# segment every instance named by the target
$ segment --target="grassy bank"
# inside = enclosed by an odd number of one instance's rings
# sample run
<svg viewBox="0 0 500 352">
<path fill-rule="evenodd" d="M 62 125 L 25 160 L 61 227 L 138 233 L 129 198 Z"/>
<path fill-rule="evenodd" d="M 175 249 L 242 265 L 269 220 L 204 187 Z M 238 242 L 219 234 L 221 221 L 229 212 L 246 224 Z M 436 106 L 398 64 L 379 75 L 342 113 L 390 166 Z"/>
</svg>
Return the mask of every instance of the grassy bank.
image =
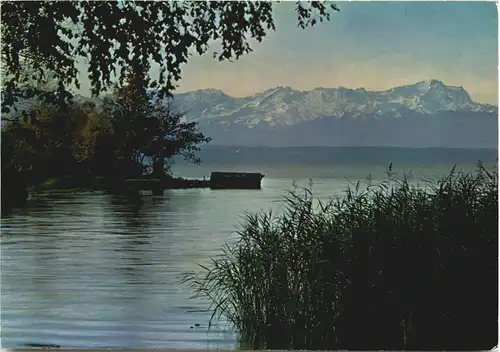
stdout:
<svg viewBox="0 0 500 352">
<path fill-rule="evenodd" d="M 423 189 L 417 189 L 402 179 L 393 187 L 384 184 L 364 190 L 350 189 L 343 198 L 315 208 L 309 190 L 304 195 L 293 192 L 285 199 L 285 213 L 278 215 L 264 213 L 247 215 L 237 243 L 225 246 L 221 254 L 205 267 L 203 275 L 187 274 L 184 279 L 196 292 L 213 302 L 214 319 L 224 315 L 240 332 L 242 346 L 249 348 L 286 349 L 364 349 L 473 350 L 490 349 L 497 344 L 498 244 L 498 181 L 496 173 L 487 172 L 479 165 L 477 174 L 454 173 Z"/>
</svg>

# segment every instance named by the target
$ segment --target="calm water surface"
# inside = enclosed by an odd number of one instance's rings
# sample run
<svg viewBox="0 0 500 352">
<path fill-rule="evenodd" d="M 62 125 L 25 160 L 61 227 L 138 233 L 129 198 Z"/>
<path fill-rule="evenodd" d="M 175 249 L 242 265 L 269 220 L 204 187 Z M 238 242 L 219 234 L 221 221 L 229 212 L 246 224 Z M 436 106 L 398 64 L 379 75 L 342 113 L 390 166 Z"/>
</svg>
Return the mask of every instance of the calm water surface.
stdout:
<svg viewBox="0 0 500 352">
<path fill-rule="evenodd" d="M 188 177 L 208 176 L 212 170 L 265 172 L 262 191 L 197 189 L 165 191 L 163 196 L 144 195 L 134 199 L 97 192 L 47 192 L 30 201 L 28 206 L 2 218 L 1 231 L 1 346 L 5 348 L 23 348 L 26 343 L 58 344 L 63 348 L 117 348 L 228 349 L 237 348 L 236 334 L 224 321 L 208 330 L 209 313 L 205 311 L 208 302 L 190 299 L 191 291 L 179 282 L 181 273 L 198 269 L 197 263 L 205 263 L 212 256 L 218 254 L 221 246 L 234 235 L 234 230 L 244 212 L 274 209 L 278 210 L 281 196 L 291 189 L 293 180 L 305 186 L 312 177 L 314 194 L 323 199 L 341 195 L 351 181 L 364 180 L 370 173 L 374 182 L 385 179 L 384 166 L 316 167 L 295 165 L 278 169 L 269 166 L 207 165 L 203 167 L 176 167 L 173 172 Z M 398 170 L 409 172 L 416 179 L 441 176 L 451 169 L 451 165 L 428 166 L 412 165 Z M 463 168 L 472 170 L 474 165 Z"/>
</svg>

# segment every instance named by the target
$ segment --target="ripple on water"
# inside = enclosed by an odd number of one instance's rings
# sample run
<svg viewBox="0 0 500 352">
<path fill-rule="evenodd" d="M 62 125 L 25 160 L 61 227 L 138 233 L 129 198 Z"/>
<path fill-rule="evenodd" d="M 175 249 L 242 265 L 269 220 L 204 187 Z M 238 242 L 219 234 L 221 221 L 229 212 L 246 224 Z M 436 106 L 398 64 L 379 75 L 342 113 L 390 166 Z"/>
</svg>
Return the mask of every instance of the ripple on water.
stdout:
<svg viewBox="0 0 500 352">
<path fill-rule="evenodd" d="M 292 185 L 292 178 L 275 179 L 266 178 L 264 190 L 257 191 L 171 190 L 158 197 L 142 196 L 139 201 L 100 192 L 90 193 L 45 193 L 30 201 L 27 207 L 2 218 L 0 243 L 1 279 L 1 312 L 2 348 L 23 348 L 25 343 L 58 344 L 61 348 L 228 349 L 236 347 L 236 335 L 224 322 L 208 330 L 207 325 L 211 314 L 207 312 L 208 302 L 190 299 L 192 292 L 180 282 L 181 273 L 199 269 L 197 263 L 206 263 L 210 257 L 218 253 L 224 242 L 234 236 L 233 232 L 245 211 L 278 210 L 281 197 Z M 340 195 L 349 182 L 339 173 L 339 178 L 331 180 L 320 180 L 313 185 L 314 193 L 325 199 L 334 195 Z M 263 170 L 267 175 L 274 170 Z M 307 179 L 303 179 L 301 185 L 307 184 Z"/>
</svg>

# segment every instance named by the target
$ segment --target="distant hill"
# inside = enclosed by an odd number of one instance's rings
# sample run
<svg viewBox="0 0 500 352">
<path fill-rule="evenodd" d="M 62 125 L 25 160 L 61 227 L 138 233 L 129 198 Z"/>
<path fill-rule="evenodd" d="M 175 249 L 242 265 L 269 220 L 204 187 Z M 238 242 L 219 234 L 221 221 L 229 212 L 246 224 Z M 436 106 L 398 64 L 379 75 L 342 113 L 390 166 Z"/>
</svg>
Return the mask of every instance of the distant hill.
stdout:
<svg viewBox="0 0 500 352">
<path fill-rule="evenodd" d="M 480 160 L 484 163 L 495 163 L 498 157 L 498 152 L 494 149 L 460 149 L 438 148 L 403 148 L 381 147 L 239 147 L 217 146 L 205 146 L 199 154 L 203 164 L 237 164 L 270 165 L 303 164 L 307 165 L 336 164 L 387 164 L 391 162 L 398 164 L 473 164 Z M 186 163 L 179 159 L 175 159 L 175 163 Z"/>
</svg>

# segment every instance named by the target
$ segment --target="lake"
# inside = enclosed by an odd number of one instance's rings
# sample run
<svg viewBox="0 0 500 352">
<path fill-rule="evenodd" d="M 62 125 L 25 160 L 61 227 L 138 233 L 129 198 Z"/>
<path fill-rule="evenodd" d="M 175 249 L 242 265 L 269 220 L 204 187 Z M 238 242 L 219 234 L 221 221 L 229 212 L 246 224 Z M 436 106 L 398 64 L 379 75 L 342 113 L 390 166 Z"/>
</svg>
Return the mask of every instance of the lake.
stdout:
<svg viewBox="0 0 500 352">
<path fill-rule="evenodd" d="M 228 349 L 237 348 L 235 332 L 224 321 L 208 330 L 209 312 L 205 311 L 208 302 L 190 299 L 191 291 L 179 282 L 182 272 L 198 270 L 197 263 L 206 263 L 234 233 L 235 228 L 245 211 L 278 210 L 281 196 L 291 189 L 293 181 L 305 186 L 312 178 L 314 194 L 322 199 L 342 195 L 350 181 L 365 180 L 370 173 L 374 183 L 387 179 L 385 172 L 386 165 L 316 166 L 297 165 L 281 166 L 277 169 L 270 165 L 205 165 L 201 167 L 179 165 L 173 169 L 175 174 L 187 177 L 209 177 L 211 171 L 251 171 L 265 173 L 261 190 L 212 190 L 206 189 L 168 190 L 161 196 L 144 195 L 135 199 L 98 192 L 54 191 L 40 194 L 25 207 L 1 218 L 1 347 L 6 348 L 23 348 L 25 344 L 58 344 L 61 348 Z M 434 178 L 445 175 L 453 165 L 424 165 L 412 164 L 393 169 L 398 173 L 407 172 L 414 182 L 423 178 Z M 474 170 L 474 165 L 462 165 L 463 170 Z"/>
</svg>

